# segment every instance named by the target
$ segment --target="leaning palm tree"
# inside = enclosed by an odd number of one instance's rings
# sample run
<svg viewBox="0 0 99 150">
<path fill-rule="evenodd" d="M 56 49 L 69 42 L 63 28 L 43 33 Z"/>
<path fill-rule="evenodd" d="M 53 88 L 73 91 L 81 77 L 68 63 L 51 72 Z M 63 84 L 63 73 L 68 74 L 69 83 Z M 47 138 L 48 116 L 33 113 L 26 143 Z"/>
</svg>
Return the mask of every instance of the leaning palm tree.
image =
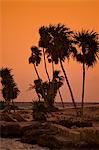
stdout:
<svg viewBox="0 0 99 150">
<path fill-rule="evenodd" d="M 48 73 L 46 61 L 46 55 L 45 57 L 46 52 L 47 44 L 48 46 L 50 39 L 51 41 L 51 38 L 47 29 L 47 27 L 42 26 L 41 28 L 40 26 L 39 33 L 40 35 L 39 46 L 43 48 L 43 55 L 45 68 L 46 74 L 49 82 L 50 82 L 50 78 Z M 64 107 L 64 105 L 61 93 L 59 89 L 58 88 L 58 92 L 62 103 L 63 109 Z M 54 65 L 53 61 L 51 61 L 52 63 L 52 69 L 54 74 L 54 70 L 53 67 L 54 69 L 53 65 Z M 48 62 L 49 62 L 49 61 L 48 60 Z M 53 87 L 54 87 L 54 86 L 53 85 Z M 53 92 L 54 92 L 54 91 L 53 90 Z"/>
<path fill-rule="evenodd" d="M 65 27 L 64 25 L 59 24 L 57 25 L 51 25 L 48 27 L 47 28 L 49 34 L 51 39 L 50 40 L 47 46 L 46 51 L 48 55 L 49 58 L 50 56 L 55 64 L 61 63 L 60 64 L 60 65 L 64 74 L 65 78 L 66 81 L 69 89 L 72 100 L 73 103 L 76 110 L 77 113 L 77 108 L 74 98 L 72 90 L 67 76 L 66 72 L 64 68 L 63 63 L 67 57 L 68 60 L 70 54 L 70 50 L 72 47 L 72 39 L 71 41 L 70 37 L 73 32 L 71 31 L 70 30 L 70 29 Z"/>
<path fill-rule="evenodd" d="M 77 48 L 78 45 L 78 49 L 77 50 L 79 51 L 76 51 L 76 49 L 74 50 L 74 57 L 76 57 L 76 60 L 82 64 L 83 70 L 83 74 L 82 89 L 82 104 L 81 108 L 82 108 L 81 114 L 83 115 L 83 111 L 84 99 L 85 79 L 85 66 L 89 67 L 93 67 L 96 63 L 99 58 L 98 56 L 99 50 L 98 34 L 96 32 L 87 30 L 83 30 L 80 32 L 76 32 L 73 37 L 74 37 L 74 43 L 76 44 L 76 48 Z"/>
<path fill-rule="evenodd" d="M 39 74 L 37 70 L 37 69 L 36 65 L 37 67 L 40 63 L 41 61 L 41 57 L 42 53 L 41 55 L 41 50 L 38 49 L 38 47 L 34 46 L 32 47 L 31 48 L 31 56 L 29 58 L 29 64 L 32 63 L 34 67 L 35 71 L 39 81 L 40 81 L 40 87 L 42 91 L 44 100 L 45 100 L 45 103 L 47 101 L 46 96 L 44 92 L 44 89 L 43 89 L 41 80 Z"/>
</svg>

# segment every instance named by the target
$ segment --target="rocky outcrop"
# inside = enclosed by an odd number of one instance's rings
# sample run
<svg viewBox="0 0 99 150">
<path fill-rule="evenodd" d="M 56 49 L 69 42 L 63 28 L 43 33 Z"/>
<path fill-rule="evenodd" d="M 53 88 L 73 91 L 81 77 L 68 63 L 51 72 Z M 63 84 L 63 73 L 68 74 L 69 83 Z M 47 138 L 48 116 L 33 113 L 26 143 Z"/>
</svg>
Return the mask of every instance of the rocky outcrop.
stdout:
<svg viewBox="0 0 99 150">
<path fill-rule="evenodd" d="M 20 137 L 21 135 L 21 129 L 20 125 L 16 122 L 10 122 L 0 121 L 0 136 L 3 137 L 7 137 L 11 138 Z"/>
<path fill-rule="evenodd" d="M 95 150 L 95 147 L 99 148 L 99 127 L 81 128 L 74 128 L 70 129 L 65 127 L 64 126 L 49 122 L 40 122 L 36 121 L 28 122 L 9 122 L 1 121 L 0 124 L 0 129 L 1 137 L 21 137 L 21 142 L 34 144 L 38 144 L 41 146 L 45 146 L 54 149 L 61 149 L 69 147 L 80 147 L 78 148 L 87 147 L 93 147 Z"/>
<path fill-rule="evenodd" d="M 38 139 L 38 144 L 41 146 L 48 147 L 52 149 L 58 149 L 62 148 L 60 149 L 68 147 L 73 147 L 72 142 L 72 140 L 68 139 L 67 139 L 56 134 L 57 135 L 48 134 L 50 135 L 46 134 L 42 134 L 44 135 L 40 135 L 40 137 Z"/>
<path fill-rule="evenodd" d="M 14 120 L 13 117 L 9 114 L 7 112 L 5 113 L 1 113 L 0 116 L 0 120 L 2 121 L 11 122 L 15 122 L 15 118 Z"/>
</svg>

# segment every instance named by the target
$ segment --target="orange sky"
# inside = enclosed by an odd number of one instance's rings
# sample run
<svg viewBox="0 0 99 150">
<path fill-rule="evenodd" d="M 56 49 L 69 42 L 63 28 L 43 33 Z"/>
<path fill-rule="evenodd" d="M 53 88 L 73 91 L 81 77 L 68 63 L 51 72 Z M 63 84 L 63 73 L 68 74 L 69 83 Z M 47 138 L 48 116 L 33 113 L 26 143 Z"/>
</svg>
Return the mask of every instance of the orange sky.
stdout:
<svg viewBox="0 0 99 150">
<path fill-rule="evenodd" d="M 41 0 L 0 0 L 0 23 L 1 21 L 0 28 L 1 32 L 0 39 L 0 67 L 8 67 L 13 69 L 14 78 L 21 92 L 20 96 L 18 96 L 17 100 L 25 101 L 29 100 L 30 101 L 37 98 L 35 92 L 36 91 L 31 91 L 27 92 L 30 83 L 32 83 L 36 76 L 34 71 L 33 66 L 28 64 L 28 58 L 30 55 L 30 47 L 35 44 L 37 45 L 38 39 L 39 39 L 38 30 L 41 25 L 47 25 L 51 24 L 62 23 L 66 25 L 75 31 L 82 29 L 82 28 L 94 30 L 99 33 L 99 1 L 97 0 L 45 0 L 47 1 Z M 99 61 L 96 66 L 87 70 L 86 74 L 85 97 L 86 101 L 92 101 L 99 102 Z M 69 64 L 65 62 L 65 69 L 67 69 L 67 73 L 71 83 L 75 98 L 77 101 L 81 100 L 82 66 L 71 60 Z M 65 101 L 71 100 L 70 95 L 68 89 L 66 85 L 61 89 L 61 92 Z M 42 62 L 39 68 L 39 72 L 43 79 L 46 79 L 44 67 Z M 50 75 L 51 77 L 51 70 L 50 65 L 48 66 Z M 61 69 L 57 65 L 56 68 Z M 58 100 L 58 95 L 55 99 Z M 1 94 L 0 97 L 1 100 Z"/>
</svg>

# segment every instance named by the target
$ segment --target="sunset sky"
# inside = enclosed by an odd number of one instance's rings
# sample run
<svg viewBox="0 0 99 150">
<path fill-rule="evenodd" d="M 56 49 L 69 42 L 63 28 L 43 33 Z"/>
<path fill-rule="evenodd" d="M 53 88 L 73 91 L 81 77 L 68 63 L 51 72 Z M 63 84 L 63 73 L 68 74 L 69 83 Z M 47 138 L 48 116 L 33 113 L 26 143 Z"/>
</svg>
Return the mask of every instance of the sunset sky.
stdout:
<svg viewBox="0 0 99 150">
<path fill-rule="evenodd" d="M 32 101 L 34 98 L 36 101 L 37 97 L 35 91 L 27 91 L 29 84 L 33 83 L 33 79 L 37 79 L 32 63 L 31 66 L 28 62 L 28 59 L 31 53 L 30 48 L 33 45 L 38 45 L 38 41 L 39 37 L 38 30 L 41 25 L 45 25 L 61 23 L 66 25 L 66 26 L 71 28 L 71 30 L 77 31 L 82 29 L 87 29 L 97 31 L 99 34 L 99 1 L 97 0 L 41 0 L 0 0 L 0 57 L 0 68 L 5 67 L 12 68 L 12 74 L 14 74 L 14 78 L 21 92 L 16 101 Z M 86 75 L 85 94 L 85 98 L 86 102 L 99 102 L 99 61 L 94 68 L 86 69 Z M 76 62 L 71 59 L 69 63 L 66 61 L 64 65 L 72 87 L 76 101 L 81 101 L 82 77 L 82 65 Z M 64 101 L 72 101 L 67 87 L 64 80 L 64 86 L 60 89 L 63 96 Z M 41 64 L 38 68 L 41 77 L 45 80 L 47 79 L 45 73 L 43 60 Z M 50 64 L 48 66 L 49 71 L 50 77 L 52 73 Z M 56 68 L 60 70 L 60 66 L 57 65 Z M 59 101 L 59 98 L 57 94 L 56 100 Z M 0 99 L 2 99 L 1 93 L 0 95 Z M 0 86 L 1 89 L 1 83 Z"/>
</svg>

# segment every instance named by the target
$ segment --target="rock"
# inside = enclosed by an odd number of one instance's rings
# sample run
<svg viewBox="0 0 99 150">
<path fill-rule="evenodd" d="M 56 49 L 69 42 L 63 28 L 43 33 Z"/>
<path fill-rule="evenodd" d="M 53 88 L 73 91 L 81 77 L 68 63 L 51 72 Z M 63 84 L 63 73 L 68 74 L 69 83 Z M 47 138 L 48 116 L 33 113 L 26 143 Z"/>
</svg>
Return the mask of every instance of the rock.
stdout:
<svg viewBox="0 0 99 150">
<path fill-rule="evenodd" d="M 38 143 L 39 136 L 45 134 L 49 135 L 52 134 L 53 135 L 57 133 L 53 131 L 48 127 L 50 126 L 49 123 L 45 123 L 37 122 L 35 121 L 33 124 L 27 127 L 25 127 L 21 130 L 23 130 L 23 135 L 21 140 L 22 142 L 34 144 L 35 142 L 35 144 Z"/>
<path fill-rule="evenodd" d="M 63 149 L 62 148 L 70 147 L 74 146 L 72 145 L 72 141 L 68 139 L 66 139 L 62 137 L 57 135 L 53 135 L 43 134 L 44 135 L 40 135 L 38 141 L 38 143 L 39 145 L 45 147 L 43 146 L 48 147 L 52 149 L 61 149 L 59 148 Z"/>
<path fill-rule="evenodd" d="M 26 120 L 18 113 L 14 113 L 13 116 L 17 121 L 21 122 L 25 122 Z"/>
<path fill-rule="evenodd" d="M 38 121 L 34 121 L 30 122 L 25 122 L 21 124 L 20 122 L 20 124 L 22 132 L 24 135 L 29 132 L 31 132 L 32 129 L 38 129 L 41 125 L 42 124 Z"/>
<path fill-rule="evenodd" d="M 0 134 L 1 132 L 0 136 L 3 137 L 7 138 L 6 137 L 12 138 L 19 137 L 21 136 L 21 129 L 20 125 L 16 122 L 9 122 L 1 121 L 0 124 Z"/>
<path fill-rule="evenodd" d="M 26 143 L 33 143 L 31 144 L 37 143 L 37 139 L 40 134 L 39 129 L 41 127 L 41 123 L 37 121 L 34 121 L 30 124 L 32 125 L 24 126 L 22 128 L 22 135 L 21 142 Z"/>
<path fill-rule="evenodd" d="M 80 131 L 81 141 L 83 141 L 90 145 L 98 145 L 99 147 L 99 127 L 95 128 L 90 128 L 92 127 L 88 128 L 85 128 L 81 130 Z"/>
<path fill-rule="evenodd" d="M 0 115 L 1 119 L 0 120 L 10 122 L 15 122 L 15 121 L 11 115 L 6 112 L 7 113 L 1 113 L 1 117 Z"/>
<path fill-rule="evenodd" d="M 39 133 L 38 129 L 32 129 L 31 132 L 28 132 L 28 131 L 24 133 L 24 134 L 21 139 L 21 142 L 26 143 L 32 144 L 36 144 L 37 142 L 38 136 L 40 135 L 40 131 Z"/>
</svg>

